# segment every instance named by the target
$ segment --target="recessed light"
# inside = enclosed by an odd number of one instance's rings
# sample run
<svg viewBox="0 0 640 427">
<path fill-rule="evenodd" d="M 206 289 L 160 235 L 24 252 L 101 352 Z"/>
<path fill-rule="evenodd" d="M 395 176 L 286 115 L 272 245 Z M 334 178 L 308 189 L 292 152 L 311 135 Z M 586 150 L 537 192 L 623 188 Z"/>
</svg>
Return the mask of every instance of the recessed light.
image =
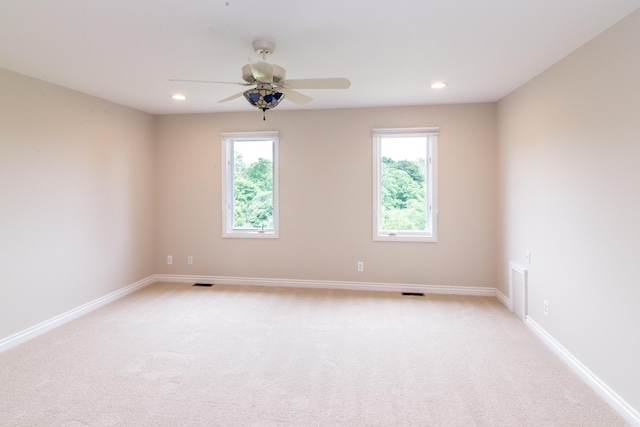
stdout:
<svg viewBox="0 0 640 427">
<path fill-rule="evenodd" d="M 447 86 L 447 83 L 445 82 L 435 82 L 431 84 L 430 87 L 434 89 L 441 89 Z"/>
<path fill-rule="evenodd" d="M 182 101 L 182 100 L 186 100 L 186 96 L 185 96 L 181 94 L 174 94 L 173 96 L 172 94 L 172 99 Z"/>
</svg>

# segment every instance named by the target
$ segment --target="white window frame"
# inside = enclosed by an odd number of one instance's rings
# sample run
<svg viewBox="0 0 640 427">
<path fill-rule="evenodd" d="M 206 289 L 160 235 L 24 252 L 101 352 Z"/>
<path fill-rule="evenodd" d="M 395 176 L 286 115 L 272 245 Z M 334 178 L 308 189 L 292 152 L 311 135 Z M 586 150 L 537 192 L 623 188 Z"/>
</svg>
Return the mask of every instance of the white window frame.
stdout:
<svg viewBox="0 0 640 427">
<path fill-rule="evenodd" d="M 373 147 L 373 241 L 424 242 L 437 242 L 438 209 L 437 154 L 439 129 L 435 127 L 427 128 L 410 128 L 374 129 L 372 133 Z M 427 156 L 425 176 L 427 225 L 425 231 L 381 230 L 381 182 L 382 174 L 381 141 L 383 137 L 395 137 L 423 136 L 427 137 Z"/>
<path fill-rule="evenodd" d="M 278 171 L 279 135 L 278 131 L 262 131 L 260 132 L 248 132 L 222 133 L 222 169 L 222 234 L 223 238 L 279 238 L 279 175 Z M 234 150 L 233 146 L 236 141 L 261 141 L 264 140 L 271 140 L 273 145 L 273 159 L 272 163 L 273 179 L 273 229 L 255 229 L 233 228 L 234 217 L 233 213 L 234 166 Z"/>
</svg>

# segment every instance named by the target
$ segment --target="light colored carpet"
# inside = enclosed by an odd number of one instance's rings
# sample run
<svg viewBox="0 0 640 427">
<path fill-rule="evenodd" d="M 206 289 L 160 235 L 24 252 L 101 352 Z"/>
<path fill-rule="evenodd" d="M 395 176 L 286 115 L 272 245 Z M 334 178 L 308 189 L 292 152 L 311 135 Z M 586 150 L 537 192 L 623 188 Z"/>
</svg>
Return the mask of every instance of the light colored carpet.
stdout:
<svg viewBox="0 0 640 427">
<path fill-rule="evenodd" d="M 235 286 L 193 287 L 188 284 L 155 284 L 150 286 L 28 342 L 0 354 L 0 426 L 482 426 L 620 426 L 626 423 L 494 298 L 432 295 L 413 298 L 392 293 Z"/>
</svg>

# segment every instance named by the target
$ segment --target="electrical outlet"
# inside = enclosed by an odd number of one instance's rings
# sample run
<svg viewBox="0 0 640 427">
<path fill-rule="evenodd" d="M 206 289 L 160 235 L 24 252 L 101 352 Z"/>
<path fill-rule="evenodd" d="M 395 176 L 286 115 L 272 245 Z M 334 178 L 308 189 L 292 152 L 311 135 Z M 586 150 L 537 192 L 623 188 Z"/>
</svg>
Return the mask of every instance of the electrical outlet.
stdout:
<svg viewBox="0 0 640 427">
<path fill-rule="evenodd" d="M 544 313 L 547 317 L 549 314 L 549 304 L 547 300 L 544 300 L 543 305 L 544 309 Z"/>
<path fill-rule="evenodd" d="M 364 270 L 364 262 L 362 261 L 358 261 L 357 264 L 357 271 L 359 272 L 363 272 Z"/>
<path fill-rule="evenodd" d="M 188 256 L 188 257 L 187 261 L 188 265 L 193 265 L 193 256 Z"/>
<path fill-rule="evenodd" d="M 170 255 L 168 256 L 167 257 L 167 264 L 171 265 L 172 263 L 172 256 Z"/>
</svg>

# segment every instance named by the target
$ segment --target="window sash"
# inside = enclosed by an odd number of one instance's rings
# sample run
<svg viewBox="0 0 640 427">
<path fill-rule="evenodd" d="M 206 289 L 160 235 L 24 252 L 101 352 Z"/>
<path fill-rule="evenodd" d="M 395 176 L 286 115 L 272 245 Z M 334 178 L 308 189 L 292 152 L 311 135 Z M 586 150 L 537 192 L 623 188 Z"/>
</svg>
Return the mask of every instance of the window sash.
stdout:
<svg viewBox="0 0 640 427">
<path fill-rule="evenodd" d="M 279 203 L 278 190 L 279 186 L 278 175 L 278 131 L 273 131 L 261 132 L 222 133 L 222 153 L 223 157 L 222 168 L 223 183 L 222 188 L 222 195 L 223 201 L 222 205 L 223 237 L 252 238 L 279 238 Z M 258 228 L 242 227 L 236 227 L 234 215 L 235 189 L 234 175 L 235 169 L 235 156 L 234 143 L 245 141 L 271 141 L 272 147 L 272 187 L 273 227 Z"/>
<path fill-rule="evenodd" d="M 374 174 L 373 239 L 379 241 L 437 242 L 437 148 L 438 128 L 411 128 L 409 129 L 374 129 L 373 134 L 373 170 Z M 425 230 L 387 230 L 382 227 L 382 145 L 383 139 L 390 138 L 408 138 L 411 137 L 418 137 L 426 139 L 425 187 Z"/>
</svg>

